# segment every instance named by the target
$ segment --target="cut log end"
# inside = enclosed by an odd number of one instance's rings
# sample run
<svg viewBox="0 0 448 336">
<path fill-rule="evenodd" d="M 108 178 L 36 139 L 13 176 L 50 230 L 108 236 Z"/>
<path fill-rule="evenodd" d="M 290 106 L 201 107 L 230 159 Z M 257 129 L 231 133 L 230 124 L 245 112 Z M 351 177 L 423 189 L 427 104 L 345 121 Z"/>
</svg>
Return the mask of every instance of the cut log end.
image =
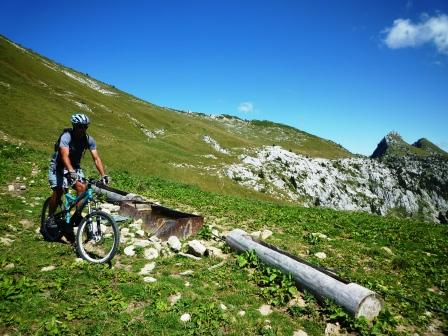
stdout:
<svg viewBox="0 0 448 336">
<path fill-rule="evenodd" d="M 382 301 L 378 298 L 376 294 L 372 294 L 366 297 L 365 297 L 363 301 L 359 304 L 357 314 L 356 312 L 356 317 L 361 317 L 361 316 L 365 317 L 368 321 L 372 320 L 379 315 L 380 312 L 382 307 Z"/>
</svg>

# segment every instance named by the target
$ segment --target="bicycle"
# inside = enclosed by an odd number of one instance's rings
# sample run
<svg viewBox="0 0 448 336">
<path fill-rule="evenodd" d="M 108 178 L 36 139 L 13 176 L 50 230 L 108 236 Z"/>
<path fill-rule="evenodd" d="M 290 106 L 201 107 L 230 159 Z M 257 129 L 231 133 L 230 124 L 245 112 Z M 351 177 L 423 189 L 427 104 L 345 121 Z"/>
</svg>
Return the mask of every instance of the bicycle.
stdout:
<svg viewBox="0 0 448 336">
<path fill-rule="evenodd" d="M 41 226 L 40 230 L 45 240 L 53 242 L 61 239 L 64 233 L 64 227 L 78 227 L 76 234 L 75 243 L 76 251 L 81 258 L 93 263 L 105 263 L 111 260 L 117 252 L 120 237 L 120 232 L 118 226 L 112 217 L 99 209 L 98 203 L 93 196 L 94 192 L 92 186 L 99 183 L 93 179 L 87 179 L 87 190 L 77 196 L 72 195 L 68 189 L 65 189 L 63 200 L 60 201 L 54 214 L 54 220 L 51 220 L 49 214 L 49 207 L 50 197 L 45 200 L 41 214 Z M 87 206 L 87 214 L 83 217 L 82 212 Z M 90 206 L 93 201 L 94 207 Z"/>
</svg>

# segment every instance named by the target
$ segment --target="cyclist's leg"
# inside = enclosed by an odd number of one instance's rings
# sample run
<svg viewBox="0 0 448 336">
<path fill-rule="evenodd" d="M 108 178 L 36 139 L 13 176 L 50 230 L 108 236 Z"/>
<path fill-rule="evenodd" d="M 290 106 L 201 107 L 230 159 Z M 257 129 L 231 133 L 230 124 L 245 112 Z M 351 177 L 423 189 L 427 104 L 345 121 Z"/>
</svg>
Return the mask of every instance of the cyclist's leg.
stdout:
<svg viewBox="0 0 448 336">
<path fill-rule="evenodd" d="M 49 214 L 51 217 L 54 213 L 62 196 L 64 188 L 66 188 L 67 182 L 63 175 L 63 171 L 58 171 L 56 164 L 52 161 L 49 168 L 48 174 L 48 178 L 50 186 L 53 191 L 49 204 Z"/>
</svg>

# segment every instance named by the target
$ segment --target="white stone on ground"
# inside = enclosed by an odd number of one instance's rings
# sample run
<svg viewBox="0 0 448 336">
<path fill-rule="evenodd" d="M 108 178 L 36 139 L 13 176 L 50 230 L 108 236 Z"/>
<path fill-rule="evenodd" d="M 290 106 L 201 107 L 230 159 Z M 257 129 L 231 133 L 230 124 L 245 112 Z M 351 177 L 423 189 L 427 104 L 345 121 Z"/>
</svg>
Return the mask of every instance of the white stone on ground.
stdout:
<svg viewBox="0 0 448 336">
<path fill-rule="evenodd" d="M 189 248 L 188 252 L 194 255 L 199 257 L 204 255 L 206 251 L 206 247 L 200 242 L 197 240 L 193 240 L 187 243 Z"/>
<path fill-rule="evenodd" d="M 246 313 L 246 312 L 242 310 L 238 312 L 239 317 L 240 316 L 244 316 Z"/>
<path fill-rule="evenodd" d="M 146 247 L 150 245 L 152 243 L 148 240 L 142 239 L 139 239 L 135 240 L 133 244 L 136 246 L 142 247 Z"/>
<path fill-rule="evenodd" d="M 184 281 L 186 282 L 184 283 L 185 287 L 190 287 L 191 285 L 188 281 Z"/>
<path fill-rule="evenodd" d="M 45 272 L 53 270 L 56 268 L 55 266 L 51 265 L 52 266 L 43 267 L 41 270 L 41 272 Z"/>
<path fill-rule="evenodd" d="M 181 275 L 190 275 L 194 273 L 194 271 L 192 270 L 187 270 L 178 274 Z"/>
<path fill-rule="evenodd" d="M 155 267 L 155 263 L 153 262 L 145 264 L 143 268 L 140 270 L 139 274 L 144 275 L 146 275 L 150 273 Z"/>
<path fill-rule="evenodd" d="M 226 259 L 227 257 L 227 255 L 222 252 L 222 250 L 216 247 L 212 246 L 208 246 L 207 249 L 207 253 L 205 253 L 209 256 L 215 257 L 221 259 Z"/>
<path fill-rule="evenodd" d="M 144 237 L 145 235 L 145 234 L 144 230 L 140 230 L 142 229 L 136 231 L 136 235 L 140 237 Z"/>
<path fill-rule="evenodd" d="M 14 185 L 8 185 L 8 190 L 9 192 L 13 192 L 15 190 Z"/>
<path fill-rule="evenodd" d="M 294 331 L 293 336 L 308 336 L 308 335 L 305 331 L 301 330 L 297 330 L 299 331 Z"/>
<path fill-rule="evenodd" d="M 140 230 L 141 228 L 141 224 L 139 223 L 133 222 L 135 223 L 130 224 L 129 227 L 134 229 L 136 230 Z"/>
<path fill-rule="evenodd" d="M 77 259 L 76 257 L 74 262 L 76 263 L 80 263 L 85 262 L 85 260 L 81 258 L 78 257 Z"/>
<path fill-rule="evenodd" d="M 0 241 L 3 245 L 8 246 L 9 246 L 15 241 L 11 239 L 6 237 L 0 237 Z"/>
<path fill-rule="evenodd" d="M 327 235 L 317 232 L 315 233 L 310 234 L 315 237 L 317 237 L 323 239 L 328 239 Z"/>
<path fill-rule="evenodd" d="M 265 240 L 266 239 L 270 237 L 273 233 L 271 230 L 266 229 L 262 231 L 261 234 L 261 239 Z"/>
<path fill-rule="evenodd" d="M 334 324 L 330 323 L 327 323 L 326 325 L 325 332 L 325 336 L 330 336 L 339 335 L 340 333 L 340 327 L 339 323 Z"/>
<path fill-rule="evenodd" d="M 222 302 L 220 305 L 220 309 L 223 310 L 227 310 L 227 306 L 225 306 Z"/>
<path fill-rule="evenodd" d="M 314 254 L 317 258 L 321 259 L 325 259 L 327 257 L 325 253 L 323 252 L 318 252 Z"/>
<path fill-rule="evenodd" d="M 270 314 L 272 312 L 271 307 L 270 305 L 265 304 L 263 305 L 258 309 L 261 314 L 261 315 L 266 316 Z"/>
<path fill-rule="evenodd" d="M 192 259 L 197 260 L 201 260 L 201 258 L 187 253 L 179 252 L 178 255 L 186 257 Z"/>
<path fill-rule="evenodd" d="M 180 319 L 182 322 L 186 322 L 190 320 L 191 319 L 191 315 L 188 313 L 183 314 L 180 318 Z"/>
<path fill-rule="evenodd" d="M 12 263 L 10 263 L 5 266 L 4 267 L 5 270 L 12 269 L 16 266 Z"/>
<path fill-rule="evenodd" d="M 159 256 L 159 252 L 154 248 L 148 248 L 144 250 L 144 254 L 145 258 L 151 260 L 151 259 L 155 259 Z"/>
<path fill-rule="evenodd" d="M 152 283 L 157 281 L 158 280 L 152 277 L 148 276 L 143 278 L 144 282 L 147 282 Z"/>
<path fill-rule="evenodd" d="M 384 246 L 381 248 L 389 254 L 392 255 L 394 254 L 390 248 Z"/>
<path fill-rule="evenodd" d="M 259 239 L 261 235 L 261 232 L 259 231 L 255 231 L 251 233 L 250 232 L 250 236 L 254 238 Z"/>
<path fill-rule="evenodd" d="M 182 245 L 178 237 L 174 236 L 170 236 L 168 239 L 168 244 L 171 249 L 175 252 L 179 252 L 181 249 Z"/>
<path fill-rule="evenodd" d="M 181 299 L 182 295 L 180 293 L 176 293 L 176 294 L 171 295 L 168 297 L 168 301 L 171 305 L 172 306 L 176 304 L 179 299 Z"/>
<path fill-rule="evenodd" d="M 135 254 L 135 249 L 134 251 L 135 246 L 134 245 L 130 245 L 128 246 L 124 249 L 124 251 L 125 255 L 130 256 L 134 256 Z"/>
</svg>

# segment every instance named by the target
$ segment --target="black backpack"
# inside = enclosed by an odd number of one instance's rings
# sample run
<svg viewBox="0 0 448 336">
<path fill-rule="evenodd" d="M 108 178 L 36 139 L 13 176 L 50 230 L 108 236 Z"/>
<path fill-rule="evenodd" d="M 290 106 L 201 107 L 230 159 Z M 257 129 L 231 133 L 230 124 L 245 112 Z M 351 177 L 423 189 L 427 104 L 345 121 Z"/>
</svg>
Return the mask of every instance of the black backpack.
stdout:
<svg viewBox="0 0 448 336">
<path fill-rule="evenodd" d="M 72 138 L 73 134 L 73 129 L 71 128 L 64 128 L 57 141 L 55 142 L 54 147 L 54 151 L 57 152 L 58 152 L 61 139 L 62 135 L 68 132 L 68 134 L 69 132 Z M 83 156 L 86 150 L 87 150 L 89 146 L 88 143 L 88 139 L 89 135 L 87 134 L 85 134 L 83 141 L 83 154 L 82 154 Z"/>
</svg>

